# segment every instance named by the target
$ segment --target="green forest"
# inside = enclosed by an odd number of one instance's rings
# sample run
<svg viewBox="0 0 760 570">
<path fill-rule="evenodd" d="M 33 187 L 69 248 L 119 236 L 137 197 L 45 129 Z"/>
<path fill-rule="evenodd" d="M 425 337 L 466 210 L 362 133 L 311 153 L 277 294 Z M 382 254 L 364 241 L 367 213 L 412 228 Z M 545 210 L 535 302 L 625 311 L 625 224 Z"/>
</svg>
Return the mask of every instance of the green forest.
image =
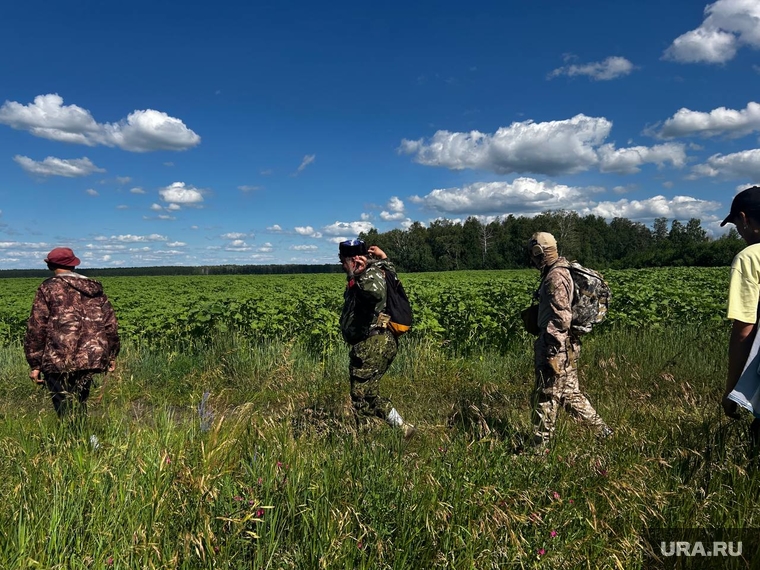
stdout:
<svg viewBox="0 0 760 570">
<path fill-rule="evenodd" d="M 374 229 L 359 237 L 387 252 L 401 272 L 414 272 L 491 269 L 516 269 L 529 267 L 529 260 L 525 246 L 532 233 L 547 230 L 557 238 L 560 254 L 592 267 L 618 269 L 681 266 L 716 267 L 730 265 L 732 259 L 745 245 L 734 228 L 718 239 L 711 239 L 698 218 L 692 218 L 687 223 L 662 217 L 655 219 L 652 227 L 624 218 L 614 218 L 609 222 L 601 216 L 580 216 L 577 212 L 560 210 L 545 212 L 532 218 L 508 216 L 485 224 L 473 216 L 462 222 L 440 219 L 425 225 L 416 221 L 406 230 L 396 229 L 381 233 Z M 342 272 L 335 245 L 335 264 L 291 264 L 86 268 L 80 273 L 101 276 L 290 274 Z M 49 273 L 45 268 L 0 271 L 0 277 L 44 277 Z"/>
</svg>

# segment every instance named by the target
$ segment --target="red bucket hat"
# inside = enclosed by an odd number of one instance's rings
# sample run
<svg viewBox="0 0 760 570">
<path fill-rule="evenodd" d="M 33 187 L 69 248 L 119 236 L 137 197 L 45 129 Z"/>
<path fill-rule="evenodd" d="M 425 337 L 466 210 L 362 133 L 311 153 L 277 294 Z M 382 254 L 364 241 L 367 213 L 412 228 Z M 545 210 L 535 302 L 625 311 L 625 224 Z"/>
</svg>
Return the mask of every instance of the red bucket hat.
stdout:
<svg viewBox="0 0 760 570">
<path fill-rule="evenodd" d="M 59 247 L 52 249 L 44 260 L 45 262 L 66 267 L 73 267 L 78 265 L 81 263 L 80 259 L 75 256 L 72 249 L 64 247 Z"/>
</svg>

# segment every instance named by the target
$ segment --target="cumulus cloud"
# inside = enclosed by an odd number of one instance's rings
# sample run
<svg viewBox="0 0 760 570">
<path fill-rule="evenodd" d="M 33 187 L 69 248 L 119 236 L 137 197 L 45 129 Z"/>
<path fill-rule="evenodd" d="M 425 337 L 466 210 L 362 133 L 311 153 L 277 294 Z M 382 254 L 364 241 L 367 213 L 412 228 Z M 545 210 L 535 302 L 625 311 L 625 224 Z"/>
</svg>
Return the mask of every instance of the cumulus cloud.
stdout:
<svg viewBox="0 0 760 570">
<path fill-rule="evenodd" d="M 96 146 L 101 145 L 115 147 L 134 152 L 144 152 L 158 150 L 185 150 L 193 147 L 200 143 L 200 137 L 186 126 L 181 120 L 152 109 L 134 111 L 124 119 L 114 123 L 97 123 L 88 110 L 74 105 L 63 105 L 63 98 L 56 94 L 48 94 L 35 97 L 34 102 L 26 105 L 17 102 L 7 101 L 0 107 L 0 124 L 5 124 L 17 130 L 25 130 L 36 136 L 56 141 Z"/>
<path fill-rule="evenodd" d="M 203 201 L 203 196 L 201 191 L 191 186 L 186 185 L 184 182 L 175 182 L 168 186 L 159 190 L 159 194 L 164 201 L 174 204 L 183 205 L 192 205 L 197 204 Z"/>
<path fill-rule="evenodd" d="M 319 248 L 315 245 L 294 245 L 296 246 L 291 246 L 291 248 L 290 249 L 298 251 L 311 251 L 316 250 Z"/>
<path fill-rule="evenodd" d="M 385 210 L 381 211 L 380 218 L 384 221 L 398 221 L 402 220 L 406 217 L 404 212 L 405 210 L 404 202 L 396 196 L 392 196 L 388 202 Z M 370 217 L 362 215 L 362 220 L 368 220 Z"/>
<path fill-rule="evenodd" d="M 130 189 L 130 193 L 137 194 L 145 194 L 146 192 L 142 188 L 138 187 L 134 187 Z"/>
<path fill-rule="evenodd" d="M 102 237 L 102 240 L 109 240 L 124 243 L 151 242 L 164 242 L 169 241 L 167 237 L 160 234 L 153 233 L 148 235 L 135 235 L 129 234 L 117 235 L 113 235 L 109 238 Z"/>
<path fill-rule="evenodd" d="M 281 232 L 283 231 L 281 226 L 278 224 L 274 224 L 274 225 L 267 227 L 267 231 L 274 232 Z"/>
<path fill-rule="evenodd" d="M 322 234 L 314 229 L 312 226 L 305 226 L 301 227 L 295 227 L 294 229 L 297 234 L 304 236 L 315 238 L 321 238 Z"/>
<path fill-rule="evenodd" d="M 272 251 L 273 251 L 273 247 L 271 243 L 267 242 L 255 250 L 261 253 L 268 253 Z"/>
<path fill-rule="evenodd" d="M 694 166 L 692 169 L 692 175 L 688 178 L 711 177 L 760 179 L 760 149 L 753 149 L 725 155 L 719 153 L 713 155 L 707 159 L 706 163 Z"/>
<path fill-rule="evenodd" d="M 321 229 L 326 234 L 331 236 L 344 235 L 346 234 L 355 236 L 361 233 L 366 233 L 374 227 L 372 223 L 368 221 L 343 222 L 337 221 Z"/>
<path fill-rule="evenodd" d="M 760 104 L 750 101 L 745 109 L 737 110 L 720 107 L 708 112 L 700 112 L 682 108 L 675 113 L 672 117 L 666 120 L 656 135 L 662 138 L 670 138 L 692 136 L 710 137 L 724 135 L 731 137 L 740 137 L 760 130 Z"/>
<path fill-rule="evenodd" d="M 655 164 L 662 168 L 667 163 L 678 168 L 682 168 L 686 162 L 685 146 L 679 143 L 667 143 L 650 147 L 640 146 L 618 149 L 609 144 L 601 146 L 598 153 L 600 158 L 599 171 L 604 172 L 612 172 L 620 174 L 632 174 L 640 171 L 640 166 L 647 163 Z"/>
<path fill-rule="evenodd" d="M 547 210 L 566 209 L 575 209 L 589 205 L 588 190 L 547 181 L 539 181 L 532 178 L 521 177 L 511 182 L 478 182 L 459 188 L 437 189 L 423 197 L 413 196 L 411 200 L 429 210 L 443 214 L 480 215 L 495 215 L 512 213 L 528 215 Z"/>
<path fill-rule="evenodd" d="M 699 27 L 676 38 L 664 53 L 663 58 L 682 63 L 723 63 L 731 60 L 742 46 L 760 48 L 760 3 L 754 0 L 718 0 L 704 8 L 705 18 Z"/>
<path fill-rule="evenodd" d="M 263 189 L 263 186 L 247 185 L 242 185 L 237 187 L 239 191 L 246 192 L 250 192 L 257 191 Z"/>
<path fill-rule="evenodd" d="M 86 157 L 79 159 L 62 159 L 50 156 L 41 161 L 35 161 L 26 156 L 16 155 L 13 160 L 17 163 L 27 172 L 34 175 L 43 176 L 84 177 L 96 172 L 105 172 L 105 170 L 97 167 Z"/>
<path fill-rule="evenodd" d="M 294 174 L 294 176 L 299 174 L 309 165 L 315 161 L 316 155 L 312 154 L 313 155 L 305 155 L 302 161 L 297 170 Z"/>
<path fill-rule="evenodd" d="M 248 237 L 248 234 L 240 232 L 230 232 L 228 233 L 223 234 L 219 237 L 222 237 L 224 239 L 228 239 L 232 240 L 241 239 Z"/>
<path fill-rule="evenodd" d="M 532 121 L 516 122 L 508 127 L 501 127 L 492 136 L 478 131 L 464 132 L 437 131 L 430 140 L 402 140 L 399 152 L 413 155 L 416 162 L 430 166 L 442 166 L 453 170 L 472 169 L 486 170 L 501 174 L 528 172 L 549 175 L 576 173 L 599 167 L 602 171 L 628 173 L 638 171 L 639 166 L 648 162 L 660 163 L 669 162 L 676 166 L 682 165 L 685 158 L 684 146 L 673 143 L 650 148 L 641 146 L 617 149 L 611 144 L 604 144 L 611 131 L 612 123 L 608 119 L 580 114 L 570 119 L 537 123 Z"/>
<path fill-rule="evenodd" d="M 182 247 L 188 245 L 184 242 L 179 241 L 175 241 L 173 242 L 167 242 L 167 247 Z"/>
<path fill-rule="evenodd" d="M 127 184 L 131 181 L 131 177 L 127 176 L 122 177 L 118 176 L 116 178 L 116 182 L 121 185 L 123 185 Z"/>
<path fill-rule="evenodd" d="M 585 76 L 598 81 L 610 80 L 630 74 L 634 67 L 633 63 L 623 57 L 613 56 L 607 58 L 600 62 L 596 62 L 583 64 L 574 64 L 561 67 L 554 70 L 546 78 L 551 79 L 560 76 Z"/>
<path fill-rule="evenodd" d="M 92 188 L 85 190 L 86 193 L 91 196 L 97 196 L 100 194 L 94 189 L 90 189 Z"/>
<path fill-rule="evenodd" d="M 614 202 L 601 202 L 590 208 L 583 210 L 583 214 L 591 214 L 610 219 L 617 217 L 624 217 L 632 220 L 641 221 L 653 220 L 658 217 L 672 218 L 682 220 L 693 218 L 711 218 L 713 212 L 723 207 L 720 202 L 703 200 L 687 196 L 675 196 L 671 200 L 659 195 L 643 200 L 630 200 L 624 199 Z"/>
</svg>

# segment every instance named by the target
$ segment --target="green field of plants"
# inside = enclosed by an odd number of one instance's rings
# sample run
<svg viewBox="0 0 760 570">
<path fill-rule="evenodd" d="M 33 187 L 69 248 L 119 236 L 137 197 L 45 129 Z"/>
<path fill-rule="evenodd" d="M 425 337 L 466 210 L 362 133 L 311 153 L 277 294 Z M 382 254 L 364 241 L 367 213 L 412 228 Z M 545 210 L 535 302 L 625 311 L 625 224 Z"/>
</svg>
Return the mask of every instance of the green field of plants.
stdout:
<svg viewBox="0 0 760 570">
<path fill-rule="evenodd" d="M 338 275 L 103 278 L 118 317 L 125 344 L 115 373 L 101 379 L 90 400 L 88 420 L 81 424 L 59 423 L 46 394 L 29 381 L 20 342 L 38 279 L 1 280 L 4 302 L 0 307 L 0 497 L 0 568 L 52 568 L 298 568 L 308 569 L 657 568 L 645 536 L 654 528 L 759 528 L 760 482 L 756 458 L 746 443 L 749 420 L 726 420 L 718 403 L 725 379 L 729 325 L 724 318 L 729 269 L 671 268 L 604 272 L 614 294 L 608 320 L 584 339 L 580 372 L 582 387 L 616 435 L 603 443 L 564 415 L 549 452 L 539 454 L 522 444 L 530 432 L 529 395 L 533 386 L 532 338 L 522 331 L 517 312 L 528 304 L 539 279 L 536 271 L 432 273 L 402 275 L 417 317 L 414 331 L 402 338 L 399 355 L 383 381 L 383 389 L 419 432 L 409 441 L 382 425 L 358 433 L 350 416 L 346 350 L 337 327 L 344 280 Z M 698 567 L 753 568 L 759 563 L 747 549 L 741 556 Z"/>
</svg>

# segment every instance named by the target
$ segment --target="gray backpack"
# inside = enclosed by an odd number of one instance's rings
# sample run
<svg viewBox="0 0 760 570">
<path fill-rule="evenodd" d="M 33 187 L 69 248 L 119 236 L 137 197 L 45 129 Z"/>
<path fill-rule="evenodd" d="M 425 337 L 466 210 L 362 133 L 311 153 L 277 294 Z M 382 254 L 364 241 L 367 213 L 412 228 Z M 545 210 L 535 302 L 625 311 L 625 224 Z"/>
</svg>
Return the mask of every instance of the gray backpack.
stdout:
<svg viewBox="0 0 760 570">
<path fill-rule="evenodd" d="M 595 325 L 604 321 L 608 310 L 611 291 L 609 286 L 598 272 L 587 268 L 574 261 L 566 264 L 557 264 L 548 271 L 550 271 L 556 267 L 567 267 L 573 280 L 574 288 L 572 307 L 572 318 L 571 329 L 577 336 L 590 332 Z"/>
</svg>

